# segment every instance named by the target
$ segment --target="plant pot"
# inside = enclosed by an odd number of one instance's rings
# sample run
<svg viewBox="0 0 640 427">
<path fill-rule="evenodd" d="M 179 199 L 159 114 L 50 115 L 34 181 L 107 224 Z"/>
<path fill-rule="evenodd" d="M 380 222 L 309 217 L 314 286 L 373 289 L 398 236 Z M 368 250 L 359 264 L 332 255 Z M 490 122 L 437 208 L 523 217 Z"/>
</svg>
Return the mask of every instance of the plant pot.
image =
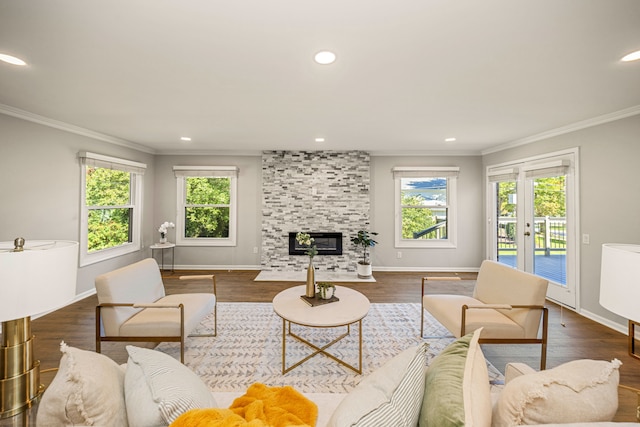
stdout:
<svg viewBox="0 0 640 427">
<path fill-rule="evenodd" d="M 371 264 L 366 264 L 358 263 L 357 266 L 357 272 L 358 278 L 367 279 L 372 277 L 372 268 Z"/>
<path fill-rule="evenodd" d="M 335 292 L 335 287 L 319 287 L 319 295 L 321 299 L 328 300 L 332 298 L 334 296 Z"/>
</svg>

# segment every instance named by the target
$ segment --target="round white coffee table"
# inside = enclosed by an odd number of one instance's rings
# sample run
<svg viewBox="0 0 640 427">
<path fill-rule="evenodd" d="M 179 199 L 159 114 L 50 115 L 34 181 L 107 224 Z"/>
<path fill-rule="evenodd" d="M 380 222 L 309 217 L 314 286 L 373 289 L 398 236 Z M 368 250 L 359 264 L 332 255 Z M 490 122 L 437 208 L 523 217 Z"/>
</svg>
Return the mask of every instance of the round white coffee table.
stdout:
<svg viewBox="0 0 640 427">
<path fill-rule="evenodd" d="M 362 320 L 368 313 L 370 305 L 368 298 L 358 291 L 345 287 L 336 286 L 335 295 L 340 301 L 312 307 L 302 300 L 301 296 L 305 295 L 305 285 L 288 288 L 276 295 L 273 300 L 273 308 L 277 315 L 283 319 L 282 352 L 282 372 L 285 374 L 314 356 L 318 354 L 323 354 L 328 357 L 360 374 L 362 373 Z M 328 348 L 350 334 L 350 326 L 358 322 L 359 334 L 359 354 L 358 367 L 353 366 L 325 351 Z M 319 347 L 291 331 L 291 323 L 303 326 L 317 328 L 328 328 L 347 327 L 346 332 L 324 346 Z M 289 367 L 286 366 L 286 339 L 287 333 L 316 351 Z"/>
</svg>

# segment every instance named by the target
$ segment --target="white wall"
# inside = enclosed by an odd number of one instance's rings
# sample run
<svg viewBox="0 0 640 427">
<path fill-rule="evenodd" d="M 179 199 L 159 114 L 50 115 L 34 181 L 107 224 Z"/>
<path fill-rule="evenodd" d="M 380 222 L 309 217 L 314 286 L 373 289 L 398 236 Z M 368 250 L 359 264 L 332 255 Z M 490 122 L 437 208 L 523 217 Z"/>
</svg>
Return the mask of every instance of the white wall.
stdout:
<svg viewBox="0 0 640 427">
<path fill-rule="evenodd" d="M 238 188 L 237 246 L 232 247 L 176 247 L 175 252 L 175 265 L 190 268 L 257 268 L 260 264 L 261 232 L 261 177 L 262 173 L 261 156 L 224 156 L 202 155 L 180 156 L 161 155 L 156 157 L 155 199 L 153 221 L 149 228 L 154 233 L 153 237 L 156 241 L 160 238 L 157 230 L 160 224 L 166 221 L 176 222 L 177 214 L 177 185 L 172 166 L 235 166 L 239 167 Z M 175 242 L 175 228 L 168 232 L 168 239 Z M 254 254 L 254 248 L 258 248 L 258 252 Z"/>
<path fill-rule="evenodd" d="M 372 251 L 373 269 L 433 271 L 462 271 L 469 270 L 476 271 L 483 258 L 483 211 L 482 200 L 483 194 L 482 161 L 479 156 L 371 156 L 371 229 L 379 233 L 376 239 L 379 243 Z M 460 166 L 458 182 L 458 224 L 456 248 L 395 248 L 394 239 L 394 181 L 391 170 L 396 166 Z M 402 258 L 397 258 L 397 251 L 402 251 Z"/>
<path fill-rule="evenodd" d="M 0 183 L 0 241 L 12 241 L 17 237 L 23 237 L 27 240 L 79 240 L 80 186 L 80 165 L 77 157 L 78 151 L 89 151 L 146 163 L 148 167 L 145 177 L 144 198 L 145 208 L 153 205 L 154 159 L 152 155 L 45 126 L 0 114 L 0 169 L 2 176 Z M 77 294 L 93 289 L 95 276 L 141 259 L 145 255 L 143 251 L 81 268 L 78 273 Z M 150 230 L 143 230 L 142 241 L 147 247 L 151 239 Z M 152 210 L 144 208 L 143 213 L 143 223 L 150 223 Z"/>
<path fill-rule="evenodd" d="M 581 306 L 586 315 L 624 325 L 624 320 L 601 307 L 598 302 L 601 247 L 603 243 L 640 243 L 640 166 L 640 115 L 628 118 L 483 156 L 371 156 L 371 229 L 380 233 L 372 255 L 374 266 L 379 269 L 400 270 L 463 270 L 477 268 L 484 257 L 484 166 L 573 147 L 580 147 L 580 189 L 581 234 L 589 234 L 591 244 L 581 246 Z M 253 247 L 261 247 L 261 156 L 157 156 L 0 114 L 0 169 L 2 173 L 0 184 L 0 241 L 10 241 L 19 236 L 29 239 L 79 239 L 80 174 L 77 153 L 84 150 L 146 163 L 142 236 L 145 249 L 137 253 L 85 267 L 79 270 L 77 289 L 79 294 L 93 289 L 93 280 L 96 275 L 150 256 L 149 245 L 158 240 L 157 228 L 162 221 L 175 220 L 176 191 L 172 165 L 236 165 L 240 167 L 239 186 L 240 191 L 238 245 L 234 248 L 176 248 L 176 265 L 254 267 L 260 265 L 260 253 L 253 254 Z M 460 166 L 458 247 L 454 249 L 401 249 L 402 258 L 398 260 L 393 235 L 393 205 L 394 191 L 391 170 L 395 166 Z"/>
<path fill-rule="evenodd" d="M 580 288 L 580 305 L 583 312 L 591 317 L 610 319 L 621 324 L 626 324 L 625 320 L 601 307 L 599 303 L 599 288 L 601 247 L 603 243 L 640 243 L 640 115 L 577 131 L 545 140 L 484 156 L 483 163 L 489 165 L 579 146 L 580 154 L 580 220 L 581 228 L 579 235 L 590 234 L 590 243 L 581 245 L 580 273 L 581 283 L 577 284 Z"/>
<path fill-rule="evenodd" d="M 482 161 L 479 156 L 380 156 L 371 158 L 371 230 L 380 232 L 376 239 L 379 243 L 372 251 L 373 270 L 412 270 L 427 271 L 476 270 L 483 258 Z M 175 250 L 175 266 L 190 268 L 260 268 L 260 254 L 253 254 L 253 247 L 261 248 L 261 191 L 262 187 L 261 156 L 188 156 L 162 155 L 156 157 L 156 171 L 154 221 L 151 227 L 153 233 L 163 221 L 176 221 L 176 181 L 172 168 L 176 165 L 234 165 L 239 167 L 238 245 L 234 247 L 180 247 Z M 426 249 L 402 248 L 402 258 L 397 258 L 397 250 L 394 246 L 393 221 L 394 184 L 390 169 L 395 166 L 460 166 L 458 191 L 459 215 L 457 248 L 451 249 L 432 248 Z M 169 232 L 169 240 L 175 240 L 175 229 Z M 348 239 L 343 243 L 350 248 Z"/>
</svg>

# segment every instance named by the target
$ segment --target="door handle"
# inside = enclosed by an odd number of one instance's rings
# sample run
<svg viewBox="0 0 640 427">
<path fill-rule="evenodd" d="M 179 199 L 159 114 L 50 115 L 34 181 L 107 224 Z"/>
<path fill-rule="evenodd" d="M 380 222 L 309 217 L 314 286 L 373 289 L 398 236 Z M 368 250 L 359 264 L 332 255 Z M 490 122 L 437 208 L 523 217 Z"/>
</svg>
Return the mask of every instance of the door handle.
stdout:
<svg viewBox="0 0 640 427">
<path fill-rule="evenodd" d="M 526 236 L 530 236 L 532 234 L 528 231 L 527 231 L 523 234 Z"/>
</svg>

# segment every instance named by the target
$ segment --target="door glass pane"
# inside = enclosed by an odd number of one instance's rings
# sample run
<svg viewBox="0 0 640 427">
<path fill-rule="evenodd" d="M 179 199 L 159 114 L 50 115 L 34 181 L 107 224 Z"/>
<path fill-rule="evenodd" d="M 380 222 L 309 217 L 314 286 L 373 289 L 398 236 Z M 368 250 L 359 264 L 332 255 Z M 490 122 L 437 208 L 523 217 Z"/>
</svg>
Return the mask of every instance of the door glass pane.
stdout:
<svg viewBox="0 0 640 427">
<path fill-rule="evenodd" d="M 566 255 L 567 245 L 566 198 L 566 177 L 563 175 L 554 177 L 536 178 L 533 183 L 534 201 L 534 263 L 533 273 L 564 286 L 566 286 L 567 259 Z"/>
<path fill-rule="evenodd" d="M 517 266 L 517 209 L 517 195 L 516 197 L 517 183 L 514 181 L 496 182 L 497 202 L 497 234 L 496 238 L 497 246 L 497 261 L 515 267 Z"/>
</svg>

